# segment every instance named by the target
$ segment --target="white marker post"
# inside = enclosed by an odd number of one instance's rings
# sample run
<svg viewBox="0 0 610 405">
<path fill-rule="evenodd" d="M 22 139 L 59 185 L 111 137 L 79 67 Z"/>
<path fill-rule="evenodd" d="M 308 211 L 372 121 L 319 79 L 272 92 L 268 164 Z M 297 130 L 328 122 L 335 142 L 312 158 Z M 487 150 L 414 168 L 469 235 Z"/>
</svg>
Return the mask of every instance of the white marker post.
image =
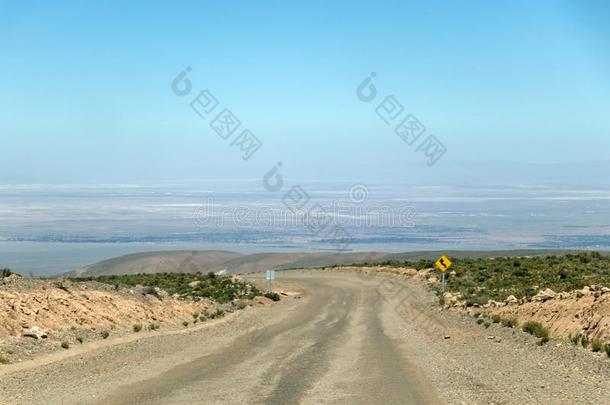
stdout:
<svg viewBox="0 0 610 405">
<path fill-rule="evenodd" d="M 271 290 L 272 281 L 275 279 L 275 270 L 268 270 L 266 271 L 267 289 L 270 290 Z"/>
</svg>

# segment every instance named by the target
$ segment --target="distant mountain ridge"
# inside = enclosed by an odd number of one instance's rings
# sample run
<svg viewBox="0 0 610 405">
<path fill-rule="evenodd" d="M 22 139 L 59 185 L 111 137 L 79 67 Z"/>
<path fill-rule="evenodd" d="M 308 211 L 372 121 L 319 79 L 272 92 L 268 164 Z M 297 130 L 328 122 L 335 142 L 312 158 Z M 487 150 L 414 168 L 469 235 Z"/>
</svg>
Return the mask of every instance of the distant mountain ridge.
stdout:
<svg viewBox="0 0 610 405">
<path fill-rule="evenodd" d="M 152 273 L 167 272 L 225 272 L 229 274 L 260 272 L 269 269 L 309 268 L 346 264 L 379 263 L 391 260 L 416 260 L 423 259 L 434 260 L 443 254 L 452 257 L 460 258 L 469 257 L 477 258 L 507 256 L 537 256 L 565 254 L 576 251 L 542 249 L 538 250 L 469 251 L 424 251 L 397 253 L 371 252 L 327 253 L 319 252 L 271 253 L 242 254 L 234 252 L 213 250 L 209 251 L 187 250 L 151 252 L 130 254 L 113 258 L 83 267 L 75 271 L 65 273 L 59 276 L 94 276 L 120 274 Z"/>
</svg>

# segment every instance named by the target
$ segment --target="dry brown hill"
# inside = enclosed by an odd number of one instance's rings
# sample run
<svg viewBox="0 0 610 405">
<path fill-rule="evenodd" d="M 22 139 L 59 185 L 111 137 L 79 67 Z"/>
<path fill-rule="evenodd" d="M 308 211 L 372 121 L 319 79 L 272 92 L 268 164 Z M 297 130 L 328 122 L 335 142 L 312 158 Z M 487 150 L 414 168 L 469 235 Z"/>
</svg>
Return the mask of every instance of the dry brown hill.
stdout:
<svg viewBox="0 0 610 405">
<path fill-rule="evenodd" d="M 363 252 L 348 252 L 344 253 L 328 252 L 300 252 L 243 254 L 226 251 L 166 251 L 131 254 L 110 259 L 84 267 L 66 275 L 91 276 L 118 274 L 152 273 L 165 272 L 217 272 L 225 270 L 227 274 L 246 273 L 257 272 L 272 269 L 306 268 L 339 265 L 370 263 L 380 263 L 391 260 L 410 260 L 429 259 L 433 260 L 443 254 L 453 257 L 459 257 L 532 256 L 562 254 L 567 252 L 554 250 L 517 250 L 513 251 L 425 251 L 401 253 Z"/>
</svg>

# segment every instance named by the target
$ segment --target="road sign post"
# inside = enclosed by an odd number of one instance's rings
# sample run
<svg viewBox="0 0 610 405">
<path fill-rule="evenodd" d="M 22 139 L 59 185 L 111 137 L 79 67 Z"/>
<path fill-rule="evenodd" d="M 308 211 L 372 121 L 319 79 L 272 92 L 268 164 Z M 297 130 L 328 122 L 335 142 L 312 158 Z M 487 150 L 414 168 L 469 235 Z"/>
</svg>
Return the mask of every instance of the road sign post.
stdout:
<svg viewBox="0 0 610 405">
<path fill-rule="evenodd" d="M 452 265 L 452 264 L 451 260 L 447 257 L 443 255 L 435 262 L 435 266 L 441 271 L 441 290 L 444 294 L 445 288 L 445 273 Z"/>
</svg>

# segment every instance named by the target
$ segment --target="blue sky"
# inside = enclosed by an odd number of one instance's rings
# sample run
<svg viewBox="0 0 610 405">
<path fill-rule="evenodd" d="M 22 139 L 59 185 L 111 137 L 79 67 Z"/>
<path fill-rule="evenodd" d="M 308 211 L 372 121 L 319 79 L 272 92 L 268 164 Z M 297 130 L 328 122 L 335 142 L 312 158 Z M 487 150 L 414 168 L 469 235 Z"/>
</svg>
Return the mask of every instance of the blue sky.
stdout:
<svg viewBox="0 0 610 405">
<path fill-rule="evenodd" d="M 0 165 L 0 182 L 123 182 L 169 180 L 258 178 L 280 160 L 287 176 L 307 180 L 397 180 L 416 172 L 420 181 L 437 180 L 461 165 L 477 165 L 483 171 L 501 170 L 488 162 L 560 163 L 610 161 L 610 7 L 605 2 L 517 1 L 507 4 L 485 1 L 453 2 L 235 2 L 185 2 L 166 4 L 147 2 L 104 2 L 103 6 L 76 2 L 0 2 L 0 138 L 3 159 Z M 196 91 L 207 88 L 263 141 L 263 148 L 247 162 L 189 109 L 188 98 L 178 98 L 170 91 L 171 80 L 188 65 L 193 69 L 189 76 Z M 373 70 L 377 75 L 374 82 L 381 95 L 393 95 L 447 146 L 447 152 L 433 168 L 426 166 L 424 157 L 402 141 L 374 112 L 375 105 L 358 101 L 354 89 Z"/>
</svg>

